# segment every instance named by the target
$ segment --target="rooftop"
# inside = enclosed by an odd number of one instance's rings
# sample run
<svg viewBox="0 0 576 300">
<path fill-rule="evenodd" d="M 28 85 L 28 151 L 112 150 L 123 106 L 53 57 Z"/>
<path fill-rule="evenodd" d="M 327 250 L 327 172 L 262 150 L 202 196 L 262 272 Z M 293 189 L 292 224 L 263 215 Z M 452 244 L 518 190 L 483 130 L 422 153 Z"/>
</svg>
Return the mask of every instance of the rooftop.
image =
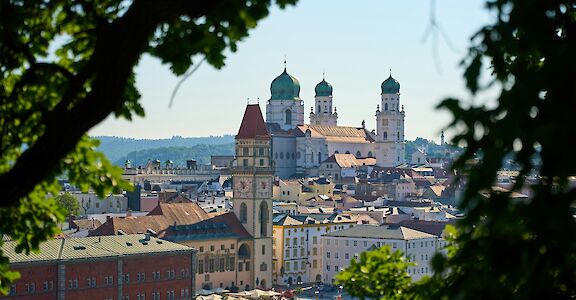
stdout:
<svg viewBox="0 0 576 300">
<path fill-rule="evenodd" d="M 366 238 L 379 239 L 406 240 L 429 238 L 434 238 L 435 236 L 430 234 L 405 227 L 396 225 L 385 225 L 381 226 L 365 225 L 358 225 L 351 228 L 325 234 L 322 236 L 335 237 Z"/>
<path fill-rule="evenodd" d="M 36 253 L 32 252 L 28 255 L 16 252 L 16 242 L 10 241 L 6 242 L 2 247 L 3 252 L 9 259 L 10 263 L 21 263 L 60 260 L 81 259 L 86 259 L 96 257 L 117 257 L 115 256 L 149 253 L 188 251 L 193 249 L 189 247 L 141 234 L 135 234 L 131 235 L 125 235 L 73 238 L 59 239 L 45 241 L 40 244 L 40 252 Z"/>
</svg>

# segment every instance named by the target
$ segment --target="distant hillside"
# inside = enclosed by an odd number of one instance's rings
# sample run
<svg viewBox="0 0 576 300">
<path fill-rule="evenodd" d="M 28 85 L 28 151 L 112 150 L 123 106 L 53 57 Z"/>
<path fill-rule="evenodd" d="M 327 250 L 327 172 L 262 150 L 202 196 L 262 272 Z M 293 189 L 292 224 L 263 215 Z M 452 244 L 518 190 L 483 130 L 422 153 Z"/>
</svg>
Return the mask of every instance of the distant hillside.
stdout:
<svg viewBox="0 0 576 300">
<path fill-rule="evenodd" d="M 225 135 L 223 136 L 195 137 L 183 137 L 177 136 L 167 139 L 139 139 L 119 137 L 109 136 L 95 136 L 101 143 L 98 150 L 104 153 L 112 162 L 116 162 L 125 157 L 131 152 L 157 148 L 176 147 L 192 147 L 198 145 L 208 145 L 229 144 L 234 142 L 234 135 Z"/>
<path fill-rule="evenodd" d="M 186 160 L 194 159 L 198 161 L 199 164 L 210 164 L 210 156 L 215 155 L 234 155 L 234 143 L 226 143 L 228 144 L 212 145 L 201 144 L 190 147 L 165 147 L 140 150 L 131 152 L 124 156 L 114 161 L 117 165 L 123 165 L 128 158 L 132 162 L 133 166 L 144 166 L 148 160 L 160 160 L 163 165 L 165 161 L 172 160 L 176 166 L 184 167 L 186 164 Z"/>
</svg>

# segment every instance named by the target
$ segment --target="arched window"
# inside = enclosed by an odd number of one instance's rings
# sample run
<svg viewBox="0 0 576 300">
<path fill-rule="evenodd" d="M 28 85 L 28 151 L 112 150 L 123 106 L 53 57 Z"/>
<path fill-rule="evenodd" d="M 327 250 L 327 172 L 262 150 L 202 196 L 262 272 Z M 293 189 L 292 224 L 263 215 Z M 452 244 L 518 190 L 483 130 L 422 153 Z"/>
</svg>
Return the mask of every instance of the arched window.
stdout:
<svg viewBox="0 0 576 300">
<path fill-rule="evenodd" d="M 386 140 L 387 140 L 387 132 L 384 132 L 383 135 L 383 139 Z"/>
<path fill-rule="evenodd" d="M 241 203 L 240 206 L 240 214 L 239 218 L 241 222 L 245 224 L 247 221 L 247 207 L 245 203 Z"/>
<path fill-rule="evenodd" d="M 291 124 L 292 122 L 292 115 L 290 110 L 288 108 L 285 112 L 285 124 Z"/>
<path fill-rule="evenodd" d="M 361 152 L 359 151 L 356 152 L 356 157 L 359 158 L 357 157 L 361 157 Z"/>
<path fill-rule="evenodd" d="M 239 247 L 238 251 L 238 255 L 240 259 L 246 259 L 250 257 L 250 250 L 247 244 L 245 243 L 244 243 Z"/>
<path fill-rule="evenodd" d="M 321 152 L 318 152 L 318 162 L 319 164 L 323 161 L 322 160 Z"/>
<path fill-rule="evenodd" d="M 268 206 L 265 201 L 262 201 L 260 205 L 259 219 L 260 223 L 260 235 L 263 236 L 267 236 L 267 232 L 269 216 Z"/>
<path fill-rule="evenodd" d="M 388 108 L 388 103 L 385 103 L 384 110 L 386 110 L 387 112 Z"/>
<path fill-rule="evenodd" d="M 372 151 L 369 151 L 368 153 L 368 157 L 373 157 L 373 155 Z"/>
</svg>

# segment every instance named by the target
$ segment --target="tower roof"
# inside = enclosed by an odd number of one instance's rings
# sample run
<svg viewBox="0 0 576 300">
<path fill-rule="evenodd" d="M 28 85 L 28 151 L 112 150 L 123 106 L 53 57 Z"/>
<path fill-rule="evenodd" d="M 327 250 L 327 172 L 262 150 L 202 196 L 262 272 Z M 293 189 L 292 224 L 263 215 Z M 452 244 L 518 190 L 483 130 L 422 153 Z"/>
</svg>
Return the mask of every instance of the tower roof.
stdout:
<svg viewBox="0 0 576 300">
<path fill-rule="evenodd" d="M 321 96 L 332 96 L 333 90 L 333 88 L 331 84 L 329 83 L 323 78 L 323 80 L 315 86 L 315 95 L 316 97 Z"/>
<path fill-rule="evenodd" d="M 396 80 L 390 75 L 381 85 L 382 94 L 395 94 L 399 93 L 400 87 L 400 83 Z"/>
<path fill-rule="evenodd" d="M 291 75 L 287 73 L 286 69 L 285 67 L 283 73 L 281 74 L 273 80 L 270 87 L 271 95 L 270 100 L 300 100 L 299 94 L 300 90 L 300 86 L 299 82 L 296 78 Z"/>
<path fill-rule="evenodd" d="M 264 121 L 263 116 L 261 112 L 259 104 L 248 104 L 245 111 L 238 134 L 236 135 L 236 139 L 253 139 L 251 138 L 269 139 L 270 137 Z"/>
</svg>

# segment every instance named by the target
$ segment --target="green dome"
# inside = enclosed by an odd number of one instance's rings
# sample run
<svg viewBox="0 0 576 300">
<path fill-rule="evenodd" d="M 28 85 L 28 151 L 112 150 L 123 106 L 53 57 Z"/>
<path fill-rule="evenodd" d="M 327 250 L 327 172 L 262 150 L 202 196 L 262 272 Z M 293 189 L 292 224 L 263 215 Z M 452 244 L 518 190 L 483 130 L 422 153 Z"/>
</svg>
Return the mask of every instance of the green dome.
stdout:
<svg viewBox="0 0 576 300">
<path fill-rule="evenodd" d="M 315 89 L 316 97 L 321 96 L 332 96 L 333 91 L 333 87 L 327 82 L 326 82 L 324 78 L 321 82 L 316 85 Z"/>
<path fill-rule="evenodd" d="M 297 79 L 287 73 L 286 68 L 285 68 L 283 73 L 281 74 L 272 81 L 270 88 L 271 96 L 270 100 L 300 100 L 299 94 L 300 90 L 300 85 Z"/>
<path fill-rule="evenodd" d="M 381 85 L 382 94 L 395 94 L 399 93 L 400 87 L 400 83 L 396 80 L 390 75 Z"/>
</svg>

